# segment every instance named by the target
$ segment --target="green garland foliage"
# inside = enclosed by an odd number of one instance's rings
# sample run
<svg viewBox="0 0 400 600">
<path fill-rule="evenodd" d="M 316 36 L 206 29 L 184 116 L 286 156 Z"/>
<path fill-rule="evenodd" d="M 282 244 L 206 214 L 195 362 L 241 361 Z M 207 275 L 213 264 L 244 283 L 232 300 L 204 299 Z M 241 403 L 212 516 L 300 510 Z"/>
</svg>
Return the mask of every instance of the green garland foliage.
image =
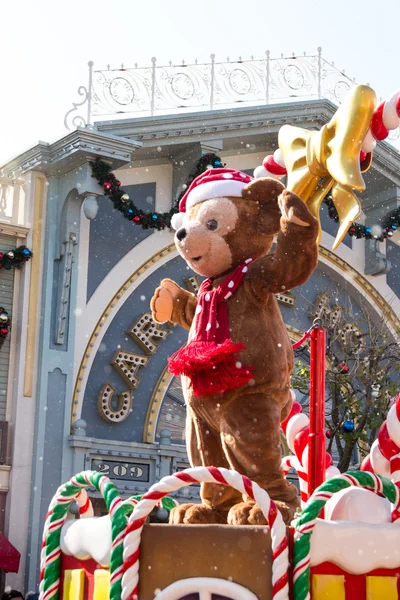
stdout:
<svg viewBox="0 0 400 600">
<path fill-rule="evenodd" d="M 25 246 L 19 246 L 13 250 L 5 253 L 0 252 L 0 269 L 5 268 L 6 270 L 10 270 L 13 268 L 21 268 L 24 263 L 30 260 L 32 256 L 32 252 Z"/>
<path fill-rule="evenodd" d="M 363 238 L 370 239 L 376 239 L 379 241 L 392 237 L 394 233 L 400 225 L 400 208 L 388 214 L 377 229 L 376 231 L 372 228 L 356 222 L 351 223 L 348 234 L 359 239 Z M 328 208 L 328 214 L 335 222 L 339 222 L 339 219 L 337 211 L 333 202 L 331 194 L 329 194 L 324 198 L 324 202 Z"/>
<path fill-rule="evenodd" d="M 144 229 L 153 229 L 162 230 L 171 226 L 171 217 L 179 211 L 179 201 L 187 189 L 195 178 L 209 168 L 219 168 L 224 166 L 219 158 L 216 154 L 208 153 L 201 158 L 192 170 L 188 180 L 170 211 L 161 213 L 155 212 L 146 212 L 138 208 L 125 191 L 121 188 L 121 184 L 111 171 L 111 166 L 105 162 L 98 158 L 90 163 L 92 170 L 92 175 L 103 188 L 105 196 L 110 198 L 115 208 L 122 213 L 125 218 L 140 226 Z"/>
<path fill-rule="evenodd" d="M 146 212 L 138 208 L 125 191 L 121 188 L 121 184 L 111 171 L 111 166 L 107 163 L 98 158 L 90 163 L 92 168 L 92 175 L 104 189 L 104 194 L 110 198 L 115 208 L 122 213 L 125 218 L 145 229 L 156 229 L 160 230 L 171 227 L 171 217 L 178 212 L 180 200 L 194 179 L 210 168 L 220 168 L 225 166 L 218 155 L 209 153 L 202 156 L 192 169 L 187 182 L 183 187 L 176 201 L 170 211 L 161 213 L 155 212 Z M 348 231 L 349 235 L 357 238 L 376 239 L 380 241 L 391 237 L 400 225 L 400 207 L 385 218 L 377 232 L 370 227 L 356 222 L 352 223 Z M 340 221 L 330 193 L 325 197 L 324 202 L 328 208 L 328 215 L 336 222 Z"/>
</svg>

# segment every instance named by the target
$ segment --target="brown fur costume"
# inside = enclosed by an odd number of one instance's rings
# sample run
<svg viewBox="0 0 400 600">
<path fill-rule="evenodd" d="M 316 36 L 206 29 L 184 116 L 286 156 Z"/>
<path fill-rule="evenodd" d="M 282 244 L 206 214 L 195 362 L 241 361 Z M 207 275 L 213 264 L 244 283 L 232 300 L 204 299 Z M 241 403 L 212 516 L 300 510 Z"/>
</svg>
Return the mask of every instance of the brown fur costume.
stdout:
<svg viewBox="0 0 400 600">
<path fill-rule="evenodd" d="M 242 190 L 242 198 L 214 198 L 191 207 L 185 217 L 185 237 L 175 235 L 177 249 L 192 269 L 200 275 L 212 278 L 215 288 L 227 274 L 249 257 L 254 258 L 239 289 L 227 300 L 230 332 L 233 342 L 243 342 L 246 347 L 240 354 L 240 362 L 253 367 L 253 380 L 245 386 L 212 396 L 200 397 L 193 394 L 187 379 L 183 377 L 183 386 L 187 407 L 187 423 L 186 440 L 190 463 L 194 466 L 214 466 L 234 469 L 255 481 L 275 500 L 287 523 L 291 520 L 299 503 L 296 488 L 284 479 L 281 467 L 280 422 L 285 419 L 291 409 L 290 376 L 293 365 L 293 350 L 274 294 L 284 292 L 302 284 L 309 278 L 317 263 L 318 255 L 317 244 L 318 224 L 302 200 L 284 188 L 280 182 L 272 179 L 259 179 L 251 182 Z M 201 487 L 202 505 L 183 504 L 171 512 L 171 523 L 185 523 L 266 524 L 262 514 L 254 503 L 231 488 L 207 483 Z M 171 321 L 189 330 L 192 324 L 196 307 L 196 297 L 166 278 L 155 292 L 151 302 L 153 317 L 159 323 Z M 269 255 L 273 239 L 277 235 L 276 251 Z"/>
</svg>

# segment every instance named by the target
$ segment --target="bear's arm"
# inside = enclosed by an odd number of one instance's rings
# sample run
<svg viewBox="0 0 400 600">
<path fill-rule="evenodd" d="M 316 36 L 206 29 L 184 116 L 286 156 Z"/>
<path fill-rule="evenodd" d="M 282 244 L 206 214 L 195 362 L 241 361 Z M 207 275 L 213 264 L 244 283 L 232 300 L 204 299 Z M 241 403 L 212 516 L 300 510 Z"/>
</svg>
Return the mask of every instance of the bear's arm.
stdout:
<svg viewBox="0 0 400 600">
<path fill-rule="evenodd" d="M 276 248 L 273 254 L 257 260 L 249 266 L 248 279 L 254 292 L 261 297 L 267 292 L 275 293 L 282 293 L 306 282 L 316 267 L 318 260 L 318 247 L 317 243 L 318 229 L 318 222 L 311 214 L 305 204 L 297 197 L 289 192 L 285 192 L 280 203 L 282 215 L 280 222 L 280 230 L 278 234 Z"/>
<path fill-rule="evenodd" d="M 187 291 L 180 288 L 178 297 L 174 298 L 171 318 L 171 322 L 175 323 L 188 330 L 190 329 L 194 317 L 197 304 L 197 300 L 195 295 Z"/>
</svg>

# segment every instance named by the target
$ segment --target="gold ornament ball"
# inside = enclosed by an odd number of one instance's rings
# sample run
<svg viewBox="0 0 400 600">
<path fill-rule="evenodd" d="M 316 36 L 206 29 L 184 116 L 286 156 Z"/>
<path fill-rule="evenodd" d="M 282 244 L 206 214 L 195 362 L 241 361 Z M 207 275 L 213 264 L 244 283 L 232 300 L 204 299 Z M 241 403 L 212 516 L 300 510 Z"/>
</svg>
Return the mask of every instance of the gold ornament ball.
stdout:
<svg viewBox="0 0 400 600">
<path fill-rule="evenodd" d="M 7 314 L 3 313 L 1 313 L 0 316 L 0 322 L 5 323 L 8 321 L 8 318 Z"/>
<path fill-rule="evenodd" d="M 124 202 L 128 202 L 130 198 L 129 199 L 129 195 L 125 193 L 125 195 L 124 193 L 121 197 L 121 200 Z"/>
<path fill-rule="evenodd" d="M 14 257 L 14 252 L 10 251 L 7 253 L 7 256 L 11 259 L 15 258 Z"/>
</svg>

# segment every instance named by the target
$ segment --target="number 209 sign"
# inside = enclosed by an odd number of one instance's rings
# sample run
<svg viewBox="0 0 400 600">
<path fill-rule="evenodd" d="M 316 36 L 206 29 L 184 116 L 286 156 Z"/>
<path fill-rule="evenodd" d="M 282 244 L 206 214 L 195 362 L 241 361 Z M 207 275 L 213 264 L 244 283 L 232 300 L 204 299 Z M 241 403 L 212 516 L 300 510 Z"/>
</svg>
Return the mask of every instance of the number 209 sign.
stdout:
<svg viewBox="0 0 400 600">
<path fill-rule="evenodd" d="M 108 461 L 92 460 L 92 469 L 101 473 L 112 479 L 117 479 L 135 481 L 140 481 L 149 482 L 149 465 L 143 464 Z"/>
</svg>

